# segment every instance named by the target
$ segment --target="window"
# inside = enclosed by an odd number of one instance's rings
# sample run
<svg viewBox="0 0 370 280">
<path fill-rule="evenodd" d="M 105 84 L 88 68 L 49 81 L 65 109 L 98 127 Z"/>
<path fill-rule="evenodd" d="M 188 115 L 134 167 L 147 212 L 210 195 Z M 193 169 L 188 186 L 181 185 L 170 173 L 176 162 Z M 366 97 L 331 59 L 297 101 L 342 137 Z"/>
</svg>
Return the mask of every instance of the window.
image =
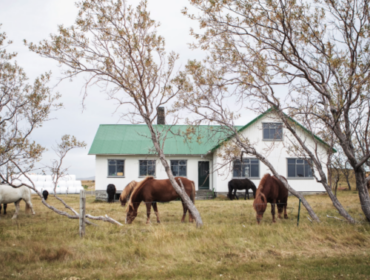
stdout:
<svg viewBox="0 0 370 280">
<path fill-rule="evenodd" d="M 124 175 L 124 160 L 113 160 L 109 159 L 108 162 L 108 176 L 111 177 L 123 177 Z"/>
<path fill-rule="evenodd" d="M 311 178 L 313 177 L 311 168 L 309 162 L 305 160 L 301 159 L 288 159 L 288 178 L 300 178 L 298 177 L 307 178 Z"/>
<path fill-rule="evenodd" d="M 252 177 L 259 178 L 259 160 L 257 159 L 243 159 L 243 163 L 239 160 L 235 160 L 233 166 L 233 177 Z"/>
<path fill-rule="evenodd" d="M 174 176 L 187 176 L 187 161 L 185 160 L 172 160 L 170 161 L 171 165 L 171 170 Z"/>
<path fill-rule="evenodd" d="M 263 140 L 282 140 L 282 123 L 263 123 Z"/>
<path fill-rule="evenodd" d="M 156 160 L 139 160 L 139 175 L 140 177 L 149 176 L 155 176 L 155 170 Z"/>
</svg>

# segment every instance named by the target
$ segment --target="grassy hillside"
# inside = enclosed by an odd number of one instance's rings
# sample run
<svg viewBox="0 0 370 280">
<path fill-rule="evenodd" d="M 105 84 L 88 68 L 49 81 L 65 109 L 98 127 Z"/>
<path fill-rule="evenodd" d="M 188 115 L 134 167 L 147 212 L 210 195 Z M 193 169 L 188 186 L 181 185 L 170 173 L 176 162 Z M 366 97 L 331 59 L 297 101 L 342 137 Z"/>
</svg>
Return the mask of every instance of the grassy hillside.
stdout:
<svg viewBox="0 0 370 280">
<path fill-rule="evenodd" d="M 121 227 L 101 222 L 98 227 L 91 226 L 87 227 L 87 236 L 82 240 L 78 235 L 78 220 L 70 220 L 55 214 L 44 207 L 38 198 L 34 197 L 33 202 L 36 212 L 36 216 L 29 216 L 24 213 L 24 202 L 18 220 L 10 220 L 14 210 L 13 204 L 8 206 L 9 212 L 6 218 L 1 214 L 0 225 L 0 279 L 191 279 L 370 279 L 370 225 L 364 222 L 356 192 L 339 192 L 339 198 L 346 208 L 360 223 L 352 225 L 326 216 L 340 217 L 326 195 L 309 196 L 308 200 L 321 219 L 321 224 L 311 223 L 305 210 L 302 210 L 300 223 L 297 228 L 297 216 L 298 202 L 295 198 L 289 197 L 289 220 L 280 220 L 275 224 L 271 223 L 270 206 L 265 214 L 261 225 L 257 226 L 251 200 L 230 201 L 217 199 L 212 201 L 195 201 L 204 221 L 203 229 L 196 229 L 194 224 L 180 223 L 182 210 L 180 202 L 158 204 L 162 223 L 157 225 L 152 213 L 152 224 L 145 225 L 146 216 L 143 204 L 139 209 L 139 214 L 133 224 Z M 125 220 L 125 211 L 118 203 L 112 204 L 94 202 L 94 196 L 88 197 L 87 212 L 96 215 L 108 215 L 122 222 Z M 77 209 L 79 200 L 77 195 L 65 196 L 66 201 Z M 54 198 L 50 196 L 50 203 L 61 206 Z"/>
</svg>

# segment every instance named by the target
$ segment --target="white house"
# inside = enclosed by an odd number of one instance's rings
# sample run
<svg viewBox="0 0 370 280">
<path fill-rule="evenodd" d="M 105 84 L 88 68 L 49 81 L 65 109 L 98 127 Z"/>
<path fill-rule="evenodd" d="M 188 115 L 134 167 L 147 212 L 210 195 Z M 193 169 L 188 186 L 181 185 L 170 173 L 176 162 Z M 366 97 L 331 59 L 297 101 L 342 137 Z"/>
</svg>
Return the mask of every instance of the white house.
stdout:
<svg viewBox="0 0 370 280">
<path fill-rule="evenodd" d="M 264 174 L 269 172 L 268 168 L 257 159 L 245 155 L 241 163 L 239 158 L 230 164 L 226 165 L 222 156 L 225 151 L 225 143 L 232 141 L 232 137 L 228 137 L 218 126 L 198 126 L 176 125 L 171 127 L 166 139 L 164 147 L 164 152 L 174 175 L 186 177 L 194 181 L 198 192 L 204 190 L 213 191 L 216 195 L 228 193 L 228 183 L 231 179 L 248 177 L 258 186 L 260 180 Z M 153 145 L 149 136 L 149 131 L 146 125 L 100 125 L 88 155 L 96 155 L 95 187 L 97 192 L 97 199 L 106 199 L 106 185 L 115 184 L 118 195 L 131 180 L 139 181 L 149 174 L 158 179 L 166 179 L 167 175 L 161 163 L 154 154 Z M 241 135 L 248 138 L 257 150 L 265 155 L 280 174 L 284 175 L 288 179 L 291 186 L 301 192 L 324 192 L 325 190 L 322 185 L 314 180 L 309 164 L 304 160 L 288 152 L 293 139 L 289 136 L 290 132 L 283 128 L 282 123 L 278 121 L 272 109 L 270 109 L 244 126 L 237 127 Z M 317 136 L 313 137 L 309 131 L 297 123 L 297 132 L 304 138 L 307 145 L 316 151 L 322 162 L 326 161 L 329 146 Z M 160 131 L 170 127 L 160 124 L 154 127 Z"/>
</svg>

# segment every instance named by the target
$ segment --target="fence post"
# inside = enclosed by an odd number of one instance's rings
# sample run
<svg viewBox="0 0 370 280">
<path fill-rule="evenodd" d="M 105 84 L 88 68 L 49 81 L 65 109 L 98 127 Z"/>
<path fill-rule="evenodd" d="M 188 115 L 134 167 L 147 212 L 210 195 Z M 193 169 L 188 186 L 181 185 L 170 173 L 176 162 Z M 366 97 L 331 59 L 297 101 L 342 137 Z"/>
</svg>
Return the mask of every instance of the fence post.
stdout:
<svg viewBox="0 0 370 280">
<path fill-rule="evenodd" d="M 85 190 L 80 190 L 80 208 L 79 225 L 79 231 L 80 237 L 84 237 L 85 233 L 85 213 L 86 195 Z"/>
<path fill-rule="evenodd" d="M 301 199 L 299 199 L 299 206 L 298 211 L 297 222 L 297 226 L 299 226 L 300 212 L 301 203 Z"/>
</svg>

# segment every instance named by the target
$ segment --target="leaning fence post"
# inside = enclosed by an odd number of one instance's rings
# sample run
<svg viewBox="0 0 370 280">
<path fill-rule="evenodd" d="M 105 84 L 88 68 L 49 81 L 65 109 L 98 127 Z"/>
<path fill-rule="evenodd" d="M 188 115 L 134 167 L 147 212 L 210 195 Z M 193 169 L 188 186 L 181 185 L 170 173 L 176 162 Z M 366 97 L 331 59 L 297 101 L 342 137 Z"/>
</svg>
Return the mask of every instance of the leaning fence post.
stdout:
<svg viewBox="0 0 370 280">
<path fill-rule="evenodd" d="M 298 211 L 297 222 L 297 226 L 299 226 L 300 212 L 301 203 L 301 199 L 299 199 L 299 206 Z"/>
<path fill-rule="evenodd" d="M 85 209 L 86 199 L 86 195 L 85 190 L 81 190 L 80 193 L 80 208 L 79 225 L 79 231 L 80 237 L 84 237 L 85 233 L 85 214 L 86 210 Z"/>
</svg>

